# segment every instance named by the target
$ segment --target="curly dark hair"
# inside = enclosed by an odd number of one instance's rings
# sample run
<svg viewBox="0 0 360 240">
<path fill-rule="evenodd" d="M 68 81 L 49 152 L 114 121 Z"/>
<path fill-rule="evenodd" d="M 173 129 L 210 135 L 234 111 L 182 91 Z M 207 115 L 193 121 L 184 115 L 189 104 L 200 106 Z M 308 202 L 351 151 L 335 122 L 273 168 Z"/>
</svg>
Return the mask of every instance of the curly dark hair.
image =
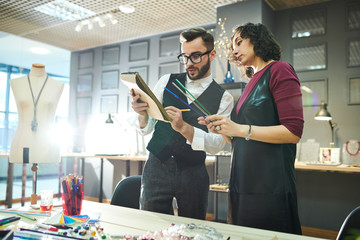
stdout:
<svg viewBox="0 0 360 240">
<path fill-rule="evenodd" d="M 246 38 L 250 39 L 250 42 L 254 45 L 254 49 L 255 55 L 260 57 L 266 62 L 272 59 L 278 61 L 281 57 L 281 48 L 279 44 L 276 40 L 273 35 L 266 26 L 260 23 L 256 24 L 250 23 L 244 24 L 246 25 L 239 26 L 235 28 L 233 36 L 230 38 L 232 42 L 234 37 L 237 33 L 240 33 L 241 38 Z M 232 45 L 229 49 L 232 50 Z"/>
<path fill-rule="evenodd" d="M 207 31 L 203 28 L 199 27 L 194 27 L 196 28 L 191 28 L 182 32 L 180 35 L 180 37 L 181 37 L 187 41 L 190 42 L 195 39 L 199 37 L 201 37 L 203 41 L 205 46 L 206 46 L 207 50 L 211 50 L 214 49 L 214 38 L 212 34 Z"/>
<path fill-rule="evenodd" d="M 266 26 L 260 23 L 256 24 L 252 23 L 247 23 L 236 27 L 233 32 L 234 32 L 231 38 L 231 42 L 233 42 L 235 35 L 239 33 L 241 38 L 245 38 L 250 39 L 250 42 L 254 45 L 254 49 L 255 55 L 262 58 L 266 62 L 270 60 L 274 60 L 278 61 L 281 57 L 281 48 L 279 44 L 276 40 L 273 35 Z M 248 67 L 244 70 L 247 77 L 251 78 L 253 74 L 253 69 L 250 67 Z M 230 62 L 237 63 L 232 53 L 233 49 L 232 43 L 229 50 L 230 51 L 229 58 Z"/>
</svg>

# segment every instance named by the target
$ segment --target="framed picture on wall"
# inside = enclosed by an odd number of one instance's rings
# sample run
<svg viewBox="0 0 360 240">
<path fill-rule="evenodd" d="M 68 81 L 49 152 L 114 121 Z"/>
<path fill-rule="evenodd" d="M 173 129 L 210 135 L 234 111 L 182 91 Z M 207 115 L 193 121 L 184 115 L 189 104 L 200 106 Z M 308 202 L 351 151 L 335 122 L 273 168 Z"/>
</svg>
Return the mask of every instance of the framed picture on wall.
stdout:
<svg viewBox="0 0 360 240">
<path fill-rule="evenodd" d="M 130 67 L 129 69 L 129 72 L 138 72 L 141 77 L 145 82 L 147 85 L 148 83 L 148 66 L 138 66 L 134 67 Z"/>
<path fill-rule="evenodd" d="M 347 31 L 358 30 L 360 29 L 360 20 L 358 16 L 360 15 L 360 5 L 359 1 L 350 1 L 346 3 L 346 25 Z"/>
<path fill-rule="evenodd" d="M 132 100 L 130 96 L 127 96 L 127 112 L 134 112 L 134 111 L 131 106 L 131 102 Z"/>
<path fill-rule="evenodd" d="M 311 10 L 304 12 L 305 11 L 300 11 L 297 13 L 292 14 L 291 24 L 292 28 L 292 33 L 291 37 L 294 38 L 299 38 L 315 36 L 320 35 L 325 35 L 326 33 L 326 10 L 324 9 L 314 9 L 316 10 Z"/>
<path fill-rule="evenodd" d="M 293 66 L 295 70 L 299 72 L 302 71 L 309 71 L 326 69 L 327 67 L 327 56 L 326 52 L 327 52 L 326 44 L 319 44 L 321 45 L 316 45 L 312 46 L 296 48 L 293 49 Z"/>
<path fill-rule="evenodd" d="M 360 76 L 353 76 L 355 77 L 350 77 L 348 81 L 349 93 L 349 105 L 360 105 Z"/>
<path fill-rule="evenodd" d="M 320 106 L 321 102 L 321 101 L 328 102 L 328 92 L 327 79 L 322 79 L 318 80 L 301 81 L 301 87 L 303 106 L 305 107 L 309 107 Z"/>
<path fill-rule="evenodd" d="M 179 73 L 180 71 L 180 64 L 177 60 L 177 62 L 168 63 L 160 64 L 159 69 L 159 77 L 160 77 L 166 74 L 175 73 Z"/>
<path fill-rule="evenodd" d="M 88 73 L 90 74 L 83 74 L 78 76 L 77 87 L 77 92 L 91 92 L 92 90 L 92 81 L 93 77 L 92 73 Z"/>
<path fill-rule="evenodd" d="M 92 102 L 92 98 L 90 97 L 78 97 L 77 100 L 76 105 L 77 103 L 77 114 L 80 115 L 86 115 L 91 114 Z"/>
<path fill-rule="evenodd" d="M 118 89 L 119 85 L 119 72 L 118 70 L 114 70 L 112 71 L 103 71 L 102 74 L 101 85 L 101 89 L 105 90 L 110 89 Z"/>
<path fill-rule="evenodd" d="M 360 40 L 350 40 L 352 41 L 348 41 L 347 52 L 347 66 L 350 67 L 359 67 L 360 65 L 360 53 L 359 55 L 360 49 Z"/>
<path fill-rule="evenodd" d="M 104 114 L 113 113 L 117 113 L 118 111 L 118 95 L 114 94 L 115 95 L 105 95 L 101 96 L 100 107 L 100 113 L 106 113 Z"/>
<path fill-rule="evenodd" d="M 129 57 L 129 61 L 136 61 L 147 60 L 148 58 L 148 41 L 144 41 L 144 42 L 131 43 L 130 46 Z"/>
<path fill-rule="evenodd" d="M 78 68 L 80 69 L 89 68 L 93 67 L 93 61 L 94 63 L 93 56 L 93 51 L 88 51 L 90 52 L 84 52 L 79 54 L 79 64 Z"/>
<path fill-rule="evenodd" d="M 114 47 L 105 48 L 103 49 L 102 60 L 102 64 L 103 66 L 110 65 L 119 64 L 120 52 L 120 47 L 118 46 Z"/>
<path fill-rule="evenodd" d="M 167 57 L 176 56 L 179 54 L 180 50 L 180 44 L 179 37 L 177 34 L 176 36 L 164 37 L 163 36 L 160 40 L 159 56 L 162 57 Z"/>
</svg>

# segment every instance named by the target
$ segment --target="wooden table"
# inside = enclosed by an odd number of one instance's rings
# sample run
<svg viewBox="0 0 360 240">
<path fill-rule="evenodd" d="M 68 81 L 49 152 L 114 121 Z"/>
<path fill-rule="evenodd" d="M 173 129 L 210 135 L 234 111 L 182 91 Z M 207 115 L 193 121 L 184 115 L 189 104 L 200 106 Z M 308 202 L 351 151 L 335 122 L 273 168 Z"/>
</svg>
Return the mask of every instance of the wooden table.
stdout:
<svg viewBox="0 0 360 240">
<path fill-rule="evenodd" d="M 128 208 L 121 207 L 107 204 L 87 201 L 84 200 L 81 214 L 85 214 L 90 215 L 94 212 L 101 212 L 100 224 L 106 234 L 115 235 L 129 234 L 130 235 L 142 235 L 149 231 L 152 232 L 163 230 L 169 228 L 173 224 L 179 225 L 192 223 L 198 226 L 200 225 L 214 228 L 215 230 L 223 235 L 223 239 L 238 240 L 242 239 L 255 240 L 269 240 L 273 239 L 286 240 L 319 240 L 319 238 L 308 237 L 271 231 L 257 229 L 232 225 L 228 224 L 214 222 L 175 216 Z M 32 221 L 22 218 L 19 224 L 33 224 Z M 5 213 L 0 213 L 0 218 L 8 217 L 11 214 Z M 46 217 L 39 217 L 39 222 L 43 222 Z"/>
</svg>

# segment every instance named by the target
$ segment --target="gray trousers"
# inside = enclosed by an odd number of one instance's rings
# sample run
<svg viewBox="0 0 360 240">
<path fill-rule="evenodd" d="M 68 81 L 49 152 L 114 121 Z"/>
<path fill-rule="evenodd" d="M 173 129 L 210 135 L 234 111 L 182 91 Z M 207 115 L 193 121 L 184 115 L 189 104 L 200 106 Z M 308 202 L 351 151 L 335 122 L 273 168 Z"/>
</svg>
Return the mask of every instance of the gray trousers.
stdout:
<svg viewBox="0 0 360 240">
<path fill-rule="evenodd" d="M 161 161 L 153 155 L 151 153 L 145 164 L 142 177 L 142 182 L 140 200 L 140 209 L 167 214 L 173 214 L 172 202 L 174 197 L 176 198 L 178 206 L 178 215 L 181 216 L 199 219 L 205 219 L 208 204 L 209 176 L 205 164 L 200 164 L 185 168 L 179 168 L 176 161 L 181 161 L 181 159 L 176 160 L 172 157 L 166 160 Z"/>
</svg>

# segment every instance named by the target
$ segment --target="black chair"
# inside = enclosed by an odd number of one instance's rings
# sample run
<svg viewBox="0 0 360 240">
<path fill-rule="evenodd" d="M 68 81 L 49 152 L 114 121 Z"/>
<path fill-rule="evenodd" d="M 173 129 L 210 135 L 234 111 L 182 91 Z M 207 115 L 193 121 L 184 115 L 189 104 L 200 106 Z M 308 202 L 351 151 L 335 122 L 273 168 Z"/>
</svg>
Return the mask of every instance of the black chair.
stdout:
<svg viewBox="0 0 360 240">
<path fill-rule="evenodd" d="M 350 213 L 346 218 L 343 223 L 338 234 L 336 239 L 338 240 L 349 239 L 359 239 L 356 237 L 360 237 L 360 205 L 350 212 Z"/>
<path fill-rule="evenodd" d="M 141 184 L 141 175 L 138 175 L 134 176 L 130 176 L 123 179 L 118 183 L 113 193 L 110 203 L 111 205 L 115 205 L 125 207 L 137 209 L 139 209 L 139 203 Z"/>
</svg>

